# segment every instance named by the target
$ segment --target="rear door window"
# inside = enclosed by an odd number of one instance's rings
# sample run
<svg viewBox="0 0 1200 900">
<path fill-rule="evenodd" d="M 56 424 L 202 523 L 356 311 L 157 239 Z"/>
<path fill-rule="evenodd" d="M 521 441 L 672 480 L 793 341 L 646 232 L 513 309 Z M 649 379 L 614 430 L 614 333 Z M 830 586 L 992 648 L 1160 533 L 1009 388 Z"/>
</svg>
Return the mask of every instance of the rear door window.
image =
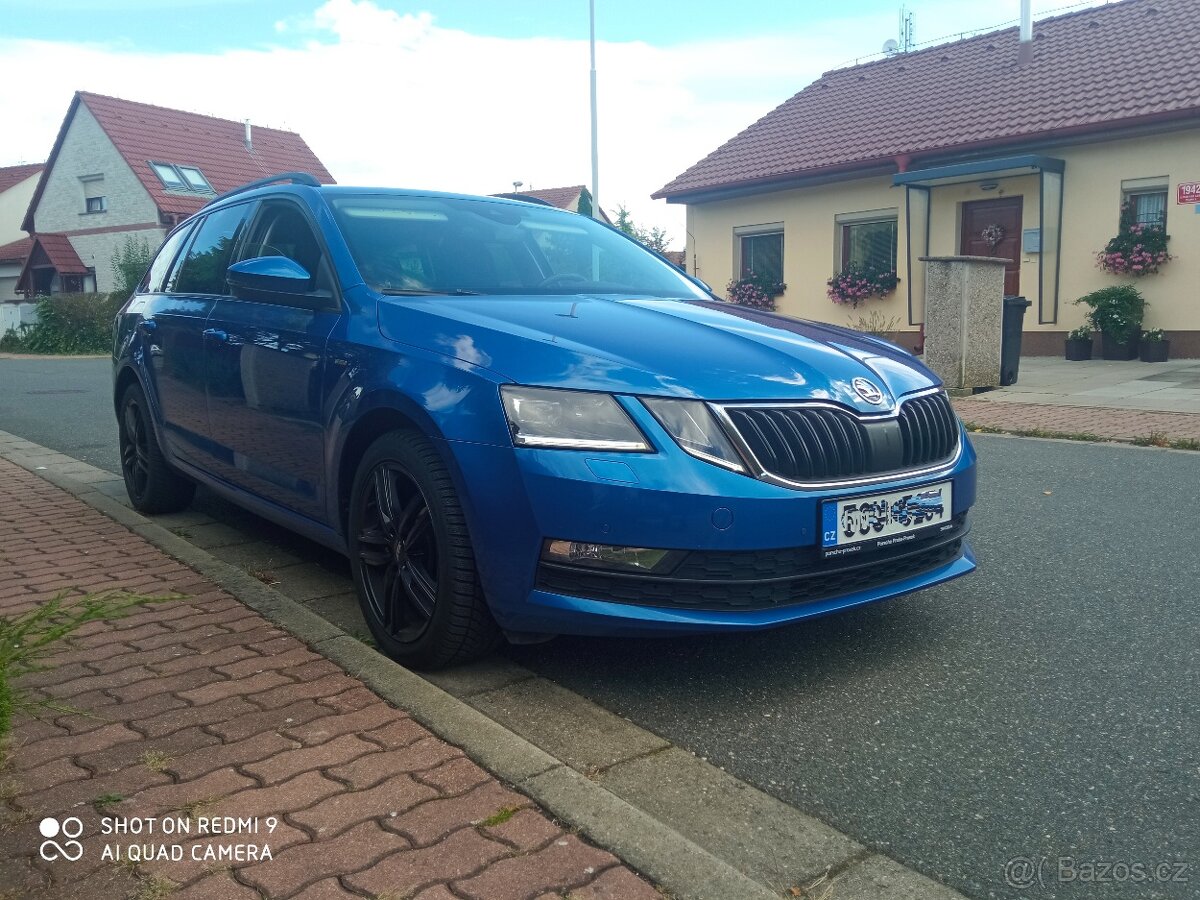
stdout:
<svg viewBox="0 0 1200 900">
<path fill-rule="evenodd" d="M 188 226 L 180 229 L 173 233 L 161 247 L 138 289 L 139 293 L 156 293 L 161 292 L 168 273 L 180 249 L 192 232 L 192 227 Z"/>
<path fill-rule="evenodd" d="M 168 290 L 173 293 L 224 295 L 228 293 L 226 273 L 233 251 L 253 205 L 242 204 L 213 211 L 201 223 L 181 265 L 171 279 L 174 283 L 168 285 Z"/>
</svg>

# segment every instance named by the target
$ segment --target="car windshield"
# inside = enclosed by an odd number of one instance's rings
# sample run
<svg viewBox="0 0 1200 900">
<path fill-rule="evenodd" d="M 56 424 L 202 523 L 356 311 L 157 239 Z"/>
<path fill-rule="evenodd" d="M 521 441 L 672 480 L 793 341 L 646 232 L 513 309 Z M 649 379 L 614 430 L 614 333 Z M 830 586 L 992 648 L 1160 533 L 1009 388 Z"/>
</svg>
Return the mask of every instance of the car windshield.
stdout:
<svg viewBox="0 0 1200 900">
<path fill-rule="evenodd" d="M 401 294 L 545 294 L 549 295 L 615 293 L 694 299 L 706 296 L 677 269 L 613 230 L 580 215 L 537 205 L 474 199 L 371 194 L 334 196 L 328 200 L 364 281 L 378 292 Z"/>
</svg>

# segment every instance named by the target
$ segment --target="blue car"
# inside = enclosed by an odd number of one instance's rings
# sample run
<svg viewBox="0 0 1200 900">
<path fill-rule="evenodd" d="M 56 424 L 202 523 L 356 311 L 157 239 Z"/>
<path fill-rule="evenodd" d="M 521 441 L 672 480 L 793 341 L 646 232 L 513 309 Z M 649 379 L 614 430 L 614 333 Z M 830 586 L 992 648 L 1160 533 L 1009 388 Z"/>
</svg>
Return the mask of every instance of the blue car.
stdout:
<svg viewBox="0 0 1200 900">
<path fill-rule="evenodd" d="M 867 335 L 722 302 L 695 280 L 612 228 L 576 214 L 520 200 L 321 185 L 309 176 L 291 174 L 251 184 L 218 198 L 172 231 L 115 324 L 114 393 L 124 477 L 133 506 L 149 514 L 177 510 L 189 503 L 196 484 L 348 556 L 362 611 L 380 648 L 406 665 L 437 668 L 478 657 L 501 641 L 534 642 L 556 635 L 658 635 L 763 629 L 903 594 L 966 574 L 976 567 L 965 538 L 975 493 L 975 454 L 935 375 L 899 348 Z M 936 491 L 944 506 L 903 523 L 885 514 L 898 499 Z"/>
</svg>

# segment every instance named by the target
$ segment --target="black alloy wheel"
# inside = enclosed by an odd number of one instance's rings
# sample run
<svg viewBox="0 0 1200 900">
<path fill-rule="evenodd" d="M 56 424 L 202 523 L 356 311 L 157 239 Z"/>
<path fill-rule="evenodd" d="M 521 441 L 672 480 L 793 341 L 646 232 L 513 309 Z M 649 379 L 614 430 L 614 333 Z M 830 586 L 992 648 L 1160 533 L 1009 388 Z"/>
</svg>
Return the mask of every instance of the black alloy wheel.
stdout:
<svg viewBox="0 0 1200 900">
<path fill-rule="evenodd" d="M 163 455 L 152 426 L 146 396 L 137 384 L 128 387 L 123 395 L 118 414 L 119 445 L 122 473 L 132 505 L 140 512 L 152 514 L 174 512 L 187 507 L 194 495 L 195 483 L 172 468 Z"/>
<path fill-rule="evenodd" d="M 367 450 L 356 471 L 349 507 L 348 548 L 361 610 L 379 648 L 399 662 L 421 668 L 439 668 L 476 658 L 490 651 L 501 637 L 481 591 L 465 517 L 449 472 L 433 444 L 417 432 L 397 431 L 380 436 Z"/>
</svg>

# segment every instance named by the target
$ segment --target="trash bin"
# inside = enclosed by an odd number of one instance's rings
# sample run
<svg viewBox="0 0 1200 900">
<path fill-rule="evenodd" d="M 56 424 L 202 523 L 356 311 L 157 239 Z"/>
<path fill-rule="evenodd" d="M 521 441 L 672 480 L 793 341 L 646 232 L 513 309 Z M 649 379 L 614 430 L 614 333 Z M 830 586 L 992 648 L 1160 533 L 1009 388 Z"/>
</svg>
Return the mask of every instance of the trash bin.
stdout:
<svg viewBox="0 0 1200 900">
<path fill-rule="evenodd" d="M 1017 383 L 1018 378 L 1024 315 L 1031 302 L 1022 296 L 1005 296 L 1003 308 L 1000 385 L 1007 386 Z"/>
</svg>

